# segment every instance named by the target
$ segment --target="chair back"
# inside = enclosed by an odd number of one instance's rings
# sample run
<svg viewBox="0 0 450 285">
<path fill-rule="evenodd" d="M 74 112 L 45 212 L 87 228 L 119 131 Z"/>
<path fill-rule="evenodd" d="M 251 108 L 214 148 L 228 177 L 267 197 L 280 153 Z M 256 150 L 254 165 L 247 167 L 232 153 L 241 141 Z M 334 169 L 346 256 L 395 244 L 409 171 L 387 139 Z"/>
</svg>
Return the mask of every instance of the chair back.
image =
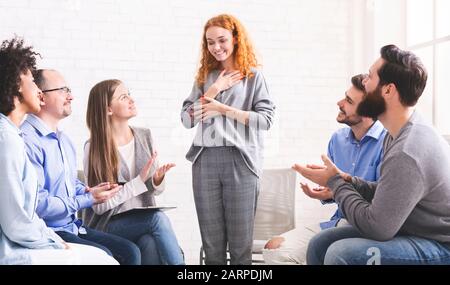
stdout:
<svg viewBox="0 0 450 285">
<path fill-rule="evenodd" d="M 254 225 L 254 240 L 267 240 L 276 235 L 279 235 L 295 228 L 295 202 L 296 180 L 296 172 L 291 169 L 265 169 L 262 174 L 260 191 L 257 203 L 255 220 Z"/>
</svg>

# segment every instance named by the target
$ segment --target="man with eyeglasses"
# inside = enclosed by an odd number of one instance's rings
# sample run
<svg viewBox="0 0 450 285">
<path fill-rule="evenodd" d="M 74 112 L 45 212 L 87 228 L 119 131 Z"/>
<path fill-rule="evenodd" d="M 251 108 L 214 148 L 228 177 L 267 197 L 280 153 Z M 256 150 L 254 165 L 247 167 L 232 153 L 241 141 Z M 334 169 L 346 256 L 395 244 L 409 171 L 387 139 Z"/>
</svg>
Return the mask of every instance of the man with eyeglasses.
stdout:
<svg viewBox="0 0 450 285">
<path fill-rule="evenodd" d="M 28 157 L 37 171 L 39 183 L 39 191 L 36 209 L 37 214 L 44 220 L 48 227 L 52 228 L 62 239 L 68 242 L 90 245 L 100 248 L 116 258 L 120 264 L 141 264 L 139 247 L 130 241 L 114 235 L 94 230 L 87 227 L 83 227 L 82 222 L 76 215 L 77 211 L 90 207 L 94 204 L 102 203 L 111 198 L 121 189 L 119 185 L 108 182 L 102 183 L 94 187 L 88 187 L 77 179 L 76 154 L 74 145 L 65 133 L 58 129 L 58 125 L 61 120 L 67 117 L 72 113 L 71 102 L 74 98 L 63 77 L 60 73 L 54 70 L 37 70 L 33 75 L 37 86 L 41 89 L 43 94 L 41 111 L 35 115 L 30 114 L 21 126 L 24 136 Z"/>
</svg>

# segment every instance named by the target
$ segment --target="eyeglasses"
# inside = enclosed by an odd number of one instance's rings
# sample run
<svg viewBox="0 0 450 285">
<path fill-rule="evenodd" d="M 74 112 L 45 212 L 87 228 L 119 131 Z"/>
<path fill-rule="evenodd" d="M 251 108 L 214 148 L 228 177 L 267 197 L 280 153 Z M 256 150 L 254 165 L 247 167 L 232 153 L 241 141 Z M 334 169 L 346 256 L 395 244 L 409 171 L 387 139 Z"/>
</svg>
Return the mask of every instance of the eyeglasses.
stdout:
<svg viewBox="0 0 450 285">
<path fill-rule="evenodd" d="M 69 94 L 70 93 L 71 95 L 71 89 L 65 86 L 63 87 L 57 88 L 45 90 L 42 90 L 42 93 L 45 93 L 55 91 L 60 91 L 60 90 L 67 94 Z"/>
</svg>

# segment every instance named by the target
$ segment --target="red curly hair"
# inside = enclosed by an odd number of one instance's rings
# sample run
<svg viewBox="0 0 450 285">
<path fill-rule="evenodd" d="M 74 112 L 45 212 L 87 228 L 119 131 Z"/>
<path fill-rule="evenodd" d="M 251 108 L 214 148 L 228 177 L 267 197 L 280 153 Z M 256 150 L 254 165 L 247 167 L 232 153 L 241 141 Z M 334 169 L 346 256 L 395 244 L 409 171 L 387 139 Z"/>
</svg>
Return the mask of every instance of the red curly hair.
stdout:
<svg viewBox="0 0 450 285">
<path fill-rule="evenodd" d="M 207 75 L 213 70 L 220 68 L 220 64 L 211 54 L 208 49 L 208 44 L 206 38 L 206 32 L 209 28 L 214 26 L 223 28 L 228 30 L 232 33 L 233 37 L 236 41 L 233 53 L 234 59 L 234 63 L 243 76 L 248 77 L 254 76 L 250 69 L 258 65 L 256 57 L 251 43 L 243 26 L 239 21 L 239 20 L 232 16 L 227 14 L 222 14 L 208 20 L 205 25 L 202 40 L 202 47 L 200 65 L 196 78 L 196 82 L 198 86 L 203 86 L 206 80 Z"/>
</svg>

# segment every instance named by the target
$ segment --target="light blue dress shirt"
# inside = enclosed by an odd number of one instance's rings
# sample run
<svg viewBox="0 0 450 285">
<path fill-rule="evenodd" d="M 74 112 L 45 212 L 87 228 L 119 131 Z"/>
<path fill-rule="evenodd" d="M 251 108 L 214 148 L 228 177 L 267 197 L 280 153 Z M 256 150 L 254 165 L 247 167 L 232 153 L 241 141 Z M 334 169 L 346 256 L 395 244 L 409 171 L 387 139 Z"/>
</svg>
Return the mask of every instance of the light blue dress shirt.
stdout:
<svg viewBox="0 0 450 285">
<path fill-rule="evenodd" d="M 66 231 L 78 235 L 79 231 L 84 230 L 81 227 L 82 222 L 76 216 L 76 211 L 93 206 L 93 199 L 92 194 L 85 191 L 86 187 L 77 177 L 76 156 L 75 147 L 68 137 L 61 131 L 54 132 L 39 118 L 34 115 L 29 115 L 20 128 L 24 134 L 24 139 L 28 156 L 37 171 L 40 189 L 39 190 L 38 200 L 36 212 L 46 223 L 50 227 L 56 231 Z"/>
<path fill-rule="evenodd" d="M 383 143 L 386 133 L 386 131 L 380 122 L 376 121 L 359 142 L 356 140 L 350 127 L 343 128 L 335 132 L 330 140 L 328 147 L 328 155 L 338 168 L 351 175 L 360 177 L 367 181 L 377 181 L 380 174 L 380 169 L 383 151 L 382 152 Z M 341 218 L 345 217 L 339 208 L 332 217 L 330 221 L 320 223 L 320 227 L 323 229 L 335 227 Z"/>
<path fill-rule="evenodd" d="M 38 184 L 36 173 L 34 168 L 27 156 L 24 143 L 21 136 L 21 132 L 7 117 L 0 113 L 0 160 L 2 165 L 0 173 L 0 264 L 31 264 L 31 259 L 28 252 L 33 249 L 46 249 L 55 248 L 60 249 L 64 248 L 61 238 L 45 225 L 44 221 L 36 215 L 35 210 L 37 200 Z"/>
</svg>

